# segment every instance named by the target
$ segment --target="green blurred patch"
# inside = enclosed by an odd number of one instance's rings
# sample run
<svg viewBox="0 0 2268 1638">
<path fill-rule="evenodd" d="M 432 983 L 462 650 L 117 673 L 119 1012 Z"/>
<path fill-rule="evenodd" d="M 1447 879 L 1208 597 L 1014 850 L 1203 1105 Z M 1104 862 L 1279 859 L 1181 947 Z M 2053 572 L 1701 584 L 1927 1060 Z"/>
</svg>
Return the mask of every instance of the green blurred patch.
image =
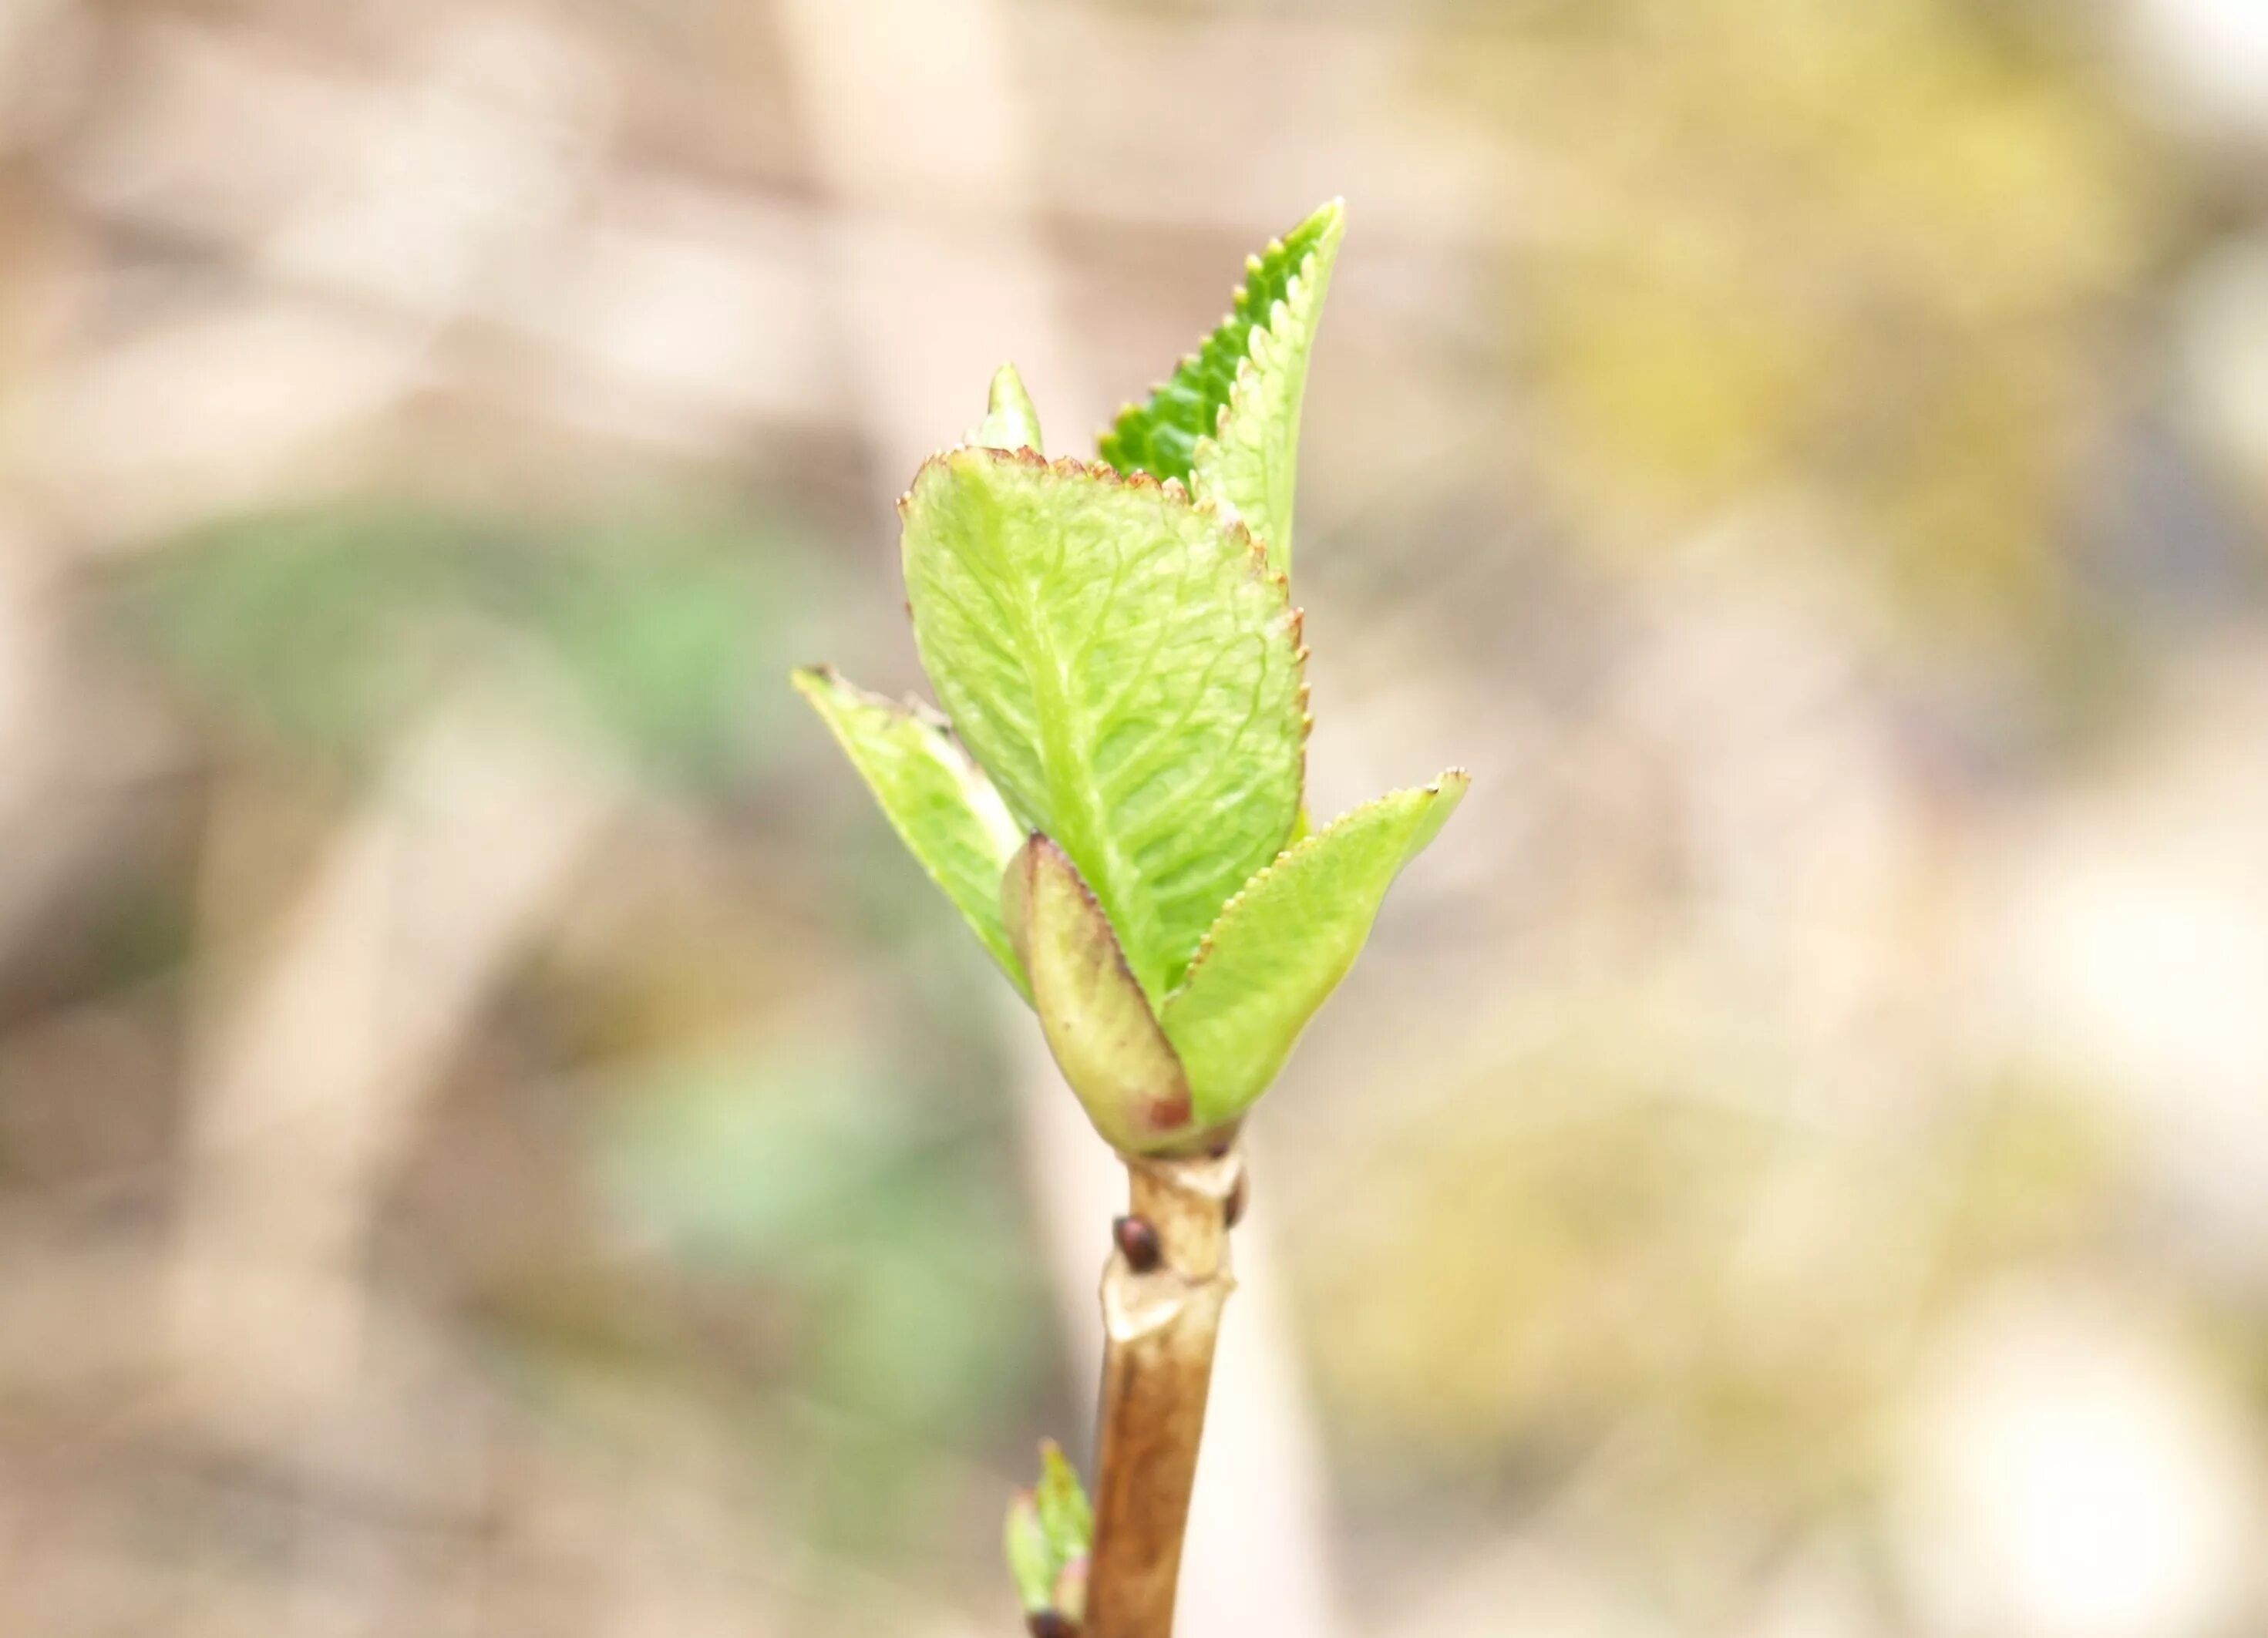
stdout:
<svg viewBox="0 0 2268 1638">
<path fill-rule="evenodd" d="M 900 1113 L 880 1097 L 869 1066 L 839 1054 L 770 1064 L 731 1060 L 654 1066 L 611 1088 L 595 1150 L 604 1195 L 618 1218 L 641 1239 L 661 1245 L 681 1264 L 726 1271 L 825 1255 L 873 1222 L 873 1203 L 887 1198 L 889 1177 L 906 1164 L 908 1145 Z"/>
<path fill-rule="evenodd" d="M 788 662 L 793 619 L 814 602 L 808 553 L 795 531 L 774 519 L 679 503 L 552 524 L 435 510 L 398 500 L 377 499 L 304 510 L 253 515 L 210 526 L 157 550 L 114 589 L 121 627 L 193 703 L 284 753 L 359 766 L 398 725 L 438 696 L 500 678 L 532 656 L 550 664 L 632 765 L 661 782 L 708 790 L 743 783 L 764 761 L 783 709 L 777 676 Z"/>
<path fill-rule="evenodd" d="M 1002 1429 L 1027 1395 L 1045 1352 L 1048 1296 L 1029 1257 L 1017 1191 L 984 1128 L 954 1131 L 920 1115 L 875 1064 L 845 1047 L 768 1061 L 726 1060 L 660 1068 L 614 1086 L 592 1150 L 608 1212 L 631 1237 L 699 1280 L 755 1294 L 792 1315 L 785 1392 L 754 1434 L 790 1460 L 817 1538 L 843 1545 L 895 1542 L 922 1528 L 939 1447 L 968 1449 Z"/>
</svg>

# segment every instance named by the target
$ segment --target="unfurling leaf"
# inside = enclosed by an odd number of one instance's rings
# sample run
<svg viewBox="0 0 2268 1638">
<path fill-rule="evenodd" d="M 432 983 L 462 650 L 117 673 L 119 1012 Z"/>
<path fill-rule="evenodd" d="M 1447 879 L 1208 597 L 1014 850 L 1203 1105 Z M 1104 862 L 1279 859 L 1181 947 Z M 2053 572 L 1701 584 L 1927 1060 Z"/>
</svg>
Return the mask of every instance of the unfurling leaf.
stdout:
<svg viewBox="0 0 2268 1638">
<path fill-rule="evenodd" d="M 1021 1607 L 1029 1614 L 1053 1609 L 1058 1567 L 1049 1541 L 1033 1491 L 1018 1491 L 1012 1499 L 1004 1530 L 1004 1551 Z"/>
<path fill-rule="evenodd" d="M 1005 1553 L 1020 1603 L 1027 1614 L 1053 1613 L 1075 1627 L 1084 1614 L 1086 1572 L 1093 1544 L 1094 1523 L 1091 1507 L 1074 1468 L 1054 1440 L 1041 1442 L 1042 1472 L 1036 1490 L 1019 1491 L 1011 1502 L 1005 1527 Z"/>
<path fill-rule="evenodd" d="M 1093 1510 L 1077 1473 L 1059 1444 L 1050 1439 L 1041 1442 L 1042 1473 L 1036 1494 L 1039 1516 L 1058 1568 L 1085 1556 L 1091 1549 L 1094 1530 Z"/>
<path fill-rule="evenodd" d="M 1217 430 L 1200 438 L 1192 455 L 1192 488 L 1199 497 L 1223 503 L 1264 544 L 1272 566 L 1287 575 L 1291 572 L 1298 445 L 1308 364 L 1343 228 L 1343 214 L 1327 207 L 1328 223 L 1282 296 L 1256 325 Z"/>
<path fill-rule="evenodd" d="M 1012 363 L 1000 366 L 990 382 L 987 415 L 968 436 L 967 444 L 1010 451 L 1025 447 L 1043 453 L 1044 447 L 1038 414 Z"/>
<path fill-rule="evenodd" d="M 1207 1128 L 1237 1118 L 1268 1088 L 1311 1016 L 1353 964 L 1394 877 L 1438 832 L 1470 783 L 1463 770 L 1451 770 L 1428 788 L 1388 794 L 1339 819 L 1295 846 L 1254 878 L 1224 909 L 1183 986 L 1162 1012 L 1163 1027 L 1186 1069 L 1198 1122 Z"/>
<path fill-rule="evenodd" d="M 1219 433 L 1222 411 L 1231 404 L 1241 367 L 1250 355 L 1253 330 L 1268 326 L 1275 305 L 1291 297 L 1295 278 L 1313 283 L 1316 305 L 1344 229 L 1344 206 L 1334 200 L 1246 263 L 1246 279 L 1236 293 L 1232 311 L 1206 339 L 1142 405 L 1126 407 L 1100 442 L 1101 458 L 1121 472 L 1145 471 L 1159 478 L 1190 479 L 1198 440 Z M 1305 343 L 1300 347 L 1300 380 L 1304 381 Z"/>
<path fill-rule="evenodd" d="M 1285 845 L 1300 810 L 1306 722 L 1298 624 L 1283 577 L 1270 572 L 1248 535 L 1172 488 L 1077 463 L 964 447 L 931 459 L 902 503 L 904 571 L 920 655 L 955 730 L 1020 819 L 1062 848 L 1097 899 L 1143 991 L 1157 1004 L 1180 980 L 1220 905 Z"/>
<path fill-rule="evenodd" d="M 1056 1061 L 1100 1134 L 1116 1147 L 1133 1153 L 1152 1150 L 1187 1135 L 1191 1104 L 1182 1067 L 1126 963 L 1107 918 L 1066 854 L 1045 836 L 1035 834 L 1012 860 L 1003 879 L 1004 918 L 1015 952 L 1030 979 L 1032 999 Z"/>
<path fill-rule="evenodd" d="M 983 773 L 970 763 L 940 721 L 915 705 L 900 704 L 854 687 L 827 666 L 793 672 L 794 687 L 814 705 L 873 790 L 887 819 L 918 861 L 949 897 L 1019 989 L 1029 993 L 1024 973 L 1011 947 L 1001 917 L 999 886 L 1002 870 L 1025 835 Z"/>
</svg>

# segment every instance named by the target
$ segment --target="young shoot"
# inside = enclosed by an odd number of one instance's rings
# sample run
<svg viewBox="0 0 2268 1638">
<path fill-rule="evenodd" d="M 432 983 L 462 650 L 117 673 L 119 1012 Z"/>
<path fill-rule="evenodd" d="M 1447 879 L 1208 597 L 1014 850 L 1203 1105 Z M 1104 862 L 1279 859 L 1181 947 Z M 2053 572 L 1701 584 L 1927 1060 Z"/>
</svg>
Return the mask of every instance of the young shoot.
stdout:
<svg viewBox="0 0 2268 1638">
<path fill-rule="evenodd" d="M 1116 1226 L 1102 1290 L 1107 1342 L 1094 1509 L 1062 1453 L 1049 1446 L 1039 1487 L 1011 1506 L 1005 1545 L 1031 1630 L 1099 1638 L 1166 1638 L 1221 1309 L 1232 1287 L 1226 1236 L 1244 1197 L 1239 1127 L 1275 1079 L 1307 1023 L 1354 962 L 1395 874 L 1439 832 L 1469 782 L 1458 768 L 1314 826 L 1304 802 L 1308 708 L 1301 614 L 1290 596 L 1297 446 L 1307 367 L 1344 220 L 1335 201 L 1249 261 L 1229 315 L 1142 403 L 1127 407 L 1100 440 L 1099 460 L 1046 458 L 1038 415 L 1012 366 L 994 377 L 987 412 L 963 444 L 925 462 L 901 502 L 902 565 L 915 638 L 942 713 L 867 694 L 821 666 L 793 679 L 834 732 L 898 834 L 1032 1008 L 1067 1085 L 1130 1171 L 1131 1209 Z"/>
</svg>

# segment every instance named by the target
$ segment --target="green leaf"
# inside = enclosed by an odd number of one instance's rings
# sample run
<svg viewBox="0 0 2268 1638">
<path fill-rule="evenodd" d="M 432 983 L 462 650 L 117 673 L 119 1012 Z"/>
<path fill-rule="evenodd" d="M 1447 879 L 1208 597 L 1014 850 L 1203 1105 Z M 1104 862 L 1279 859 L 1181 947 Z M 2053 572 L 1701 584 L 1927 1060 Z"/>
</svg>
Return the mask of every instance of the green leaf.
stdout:
<svg viewBox="0 0 2268 1638">
<path fill-rule="evenodd" d="M 1053 1604 L 1075 1627 L 1084 1617 L 1091 1564 L 1090 1557 L 1084 1555 L 1069 1561 L 1059 1569 L 1054 1590 Z"/>
<path fill-rule="evenodd" d="M 1013 364 L 1006 363 L 997 371 L 990 383 L 987 416 L 968 435 L 968 444 L 1006 450 L 1028 448 L 1038 453 L 1045 452 L 1038 414 Z"/>
<path fill-rule="evenodd" d="M 1021 1605 L 1028 1614 L 1053 1610 L 1076 1624 L 1084 1612 L 1086 1569 L 1094 1531 L 1093 1511 L 1075 1471 L 1054 1440 L 1042 1441 L 1042 1475 L 1035 1491 L 1020 1491 L 1011 1502 L 1005 1533 L 1005 1553 Z"/>
<path fill-rule="evenodd" d="M 1035 1496 L 1039 1515 L 1057 1570 L 1090 1552 L 1094 1531 L 1093 1511 L 1077 1472 L 1059 1445 L 1051 1439 L 1041 1442 L 1042 1474 Z"/>
<path fill-rule="evenodd" d="M 1469 775 L 1454 768 L 1427 788 L 1389 794 L 1342 817 L 1297 845 L 1256 876 L 1224 909 L 1183 986 L 1163 1010 L 1163 1028 L 1188 1070 L 1198 1121 L 1208 1128 L 1241 1116 L 1271 1083 L 1307 1021 L 1352 965 L 1395 875 L 1436 834 L 1469 786 Z"/>
<path fill-rule="evenodd" d="M 1192 488 L 1197 496 L 1223 502 L 1267 547 L 1272 566 L 1287 575 L 1291 572 L 1293 515 L 1301 410 L 1310 356 L 1343 230 L 1344 216 L 1332 207 L 1328 226 L 1262 324 L 1253 328 L 1225 411 L 1219 415 L 1217 431 L 1199 438 L 1192 455 Z"/>
<path fill-rule="evenodd" d="M 876 796 L 887 818 L 921 864 L 951 899 L 1020 992 L 1030 990 L 1001 922 L 1001 873 L 1024 835 L 989 781 L 955 746 L 944 724 L 911 704 L 899 704 L 854 687 L 827 666 L 795 671 L 793 685 L 818 711 Z"/>
<path fill-rule="evenodd" d="M 1256 326 L 1267 327 L 1277 303 L 1285 301 L 1313 258 L 1322 257 L 1314 283 L 1320 288 L 1344 228 L 1344 204 L 1334 200 L 1246 263 L 1246 282 L 1237 290 L 1231 313 L 1141 406 L 1128 405 L 1100 442 L 1101 458 L 1121 472 L 1145 471 L 1160 479 L 1190 480 L 1197 440 L 1218 433 L 1222 411 L 1229 406 Z"/>
<path fill-rule="evenodd" d="M 1191 1099 L 1182 1066 L 1129 969 L 1104 914 L 1064 850 L 1035 833 L 1012 863 L 1003 880 L 1004 918 L 1016 954 L 1030 978 L 1032 1000 L 1057 1064 L 1100 1134 L 1116 1148 L 1133 1153 L 1152 1150 L 1188 1136 Z"/>
<path fill-rule="evenodd" d="M 920 655 L 958 734 L 1028 828 L 1046 833 L 1071 858 L 1118 936 L 1136 980 L 1155 1003 L 1181 979 L 1220 904 L 1282 848 L 1298 817 L 1306 724 L 1298 623 L 1283 577 L 1270 572 L 1246 531 L 1190 503 L 1180 488 L 1077 463 L 967 447 L 932 459 L 902 503 L 904 571 Z"/>
<path fill-rule="evenodd" d="M 1053 1607 L 1058 1566 L 1051 1549 L 1034 1493 L 1020 1490 L 1012 1500 L 1004 1529 L 1004 1551 L 1021 1607 L 1028 1613 L 1039 1613 Z"/>
</svg>

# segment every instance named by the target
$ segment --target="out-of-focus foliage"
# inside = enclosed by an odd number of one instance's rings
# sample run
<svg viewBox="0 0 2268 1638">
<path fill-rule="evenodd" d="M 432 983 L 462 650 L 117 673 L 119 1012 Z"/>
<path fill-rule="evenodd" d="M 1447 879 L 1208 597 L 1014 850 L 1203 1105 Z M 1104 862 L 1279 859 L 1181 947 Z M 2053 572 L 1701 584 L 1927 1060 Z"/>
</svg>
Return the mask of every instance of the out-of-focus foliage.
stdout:
<svg viewBox="0 0 2268 1638">
<path fill-rule="evenodd" d="M 1536 451 L 1522 469 L 1586 539 L 1620 555 L 1656 547 L 1731 510 L 1793 505 L 1804 549 L 1862 556 L 1927 621 L 2020 635 L 2064 577 L 2072 496 L 2124 397 L 2129 293 L 2170 240 L 2183 184 L 2059 9 L 1935 0 L 1852 9 L 1806 0 L 1605 0 L 1498 7 L 1485 46 L 1466 39 L 1437 58 L 1441 82 L 1503 133 L 1513 154 L 1509 211 L 1521 245 L 1506 295 Z"/>
<path fill-rule="evenodd" d="M 1618 1086 L 1590 1066 L 1554 1054 L 1507 1066 L 1500 1081 L 1530 1090 L 1447 1134 L 1413 1135 L 1382 1157 L 1362 1209 L 1320 1231 L 1309 1268 L 1318 1313 L 1358 1290 L 1376 1323 L 1318 1358 L 1350 1437 L 1385 1437 L 1437 1471 L 1486 1470 L 1532 1441 L 1541 1460 L 1569 1461 L 1637 1419 L 1661 1417 L 1690 1462 L 1742 1466 L 1792 1514 L 1875 1470 L 1875 1416 L 1916 1328 L 2024 1260 L 2078 1252 L 2117 1182 L 2116 1135 L 2064 1089 L 1996 1088 L 1974 1115 L 1903 1155 L 1827 1135 L 1793 1139 L 1754 1111 L 1653 1095 L 1658 1078 Z M 1745 1205 L 1769 1179 L 1786 1193 L 1783 1209 L 1827 1239 L 1829 1253 L 1809 1259 L 1765 1242 Z M 1948 1213 L 1950 1156 L 1961 1157 L 1961 1207 Z"/>
<path fill-rule="evenodd" d="M 699 1277 L 723 1285 L 759 1281 L 810 1311 L 812 1323 L 795 1348 L 784 1385 L 889 1433 L 929 1441 L 980 1436 L 1026 1385 L 1041 1307 L 1016 1245 L 1026 1227 L 983 1151 L 988 1128 L 953 1130 L 903 1094 L 886 1095 L 873 1065 L 827 1059 L 661 1066 L 608 1087 L 605 1125 L 595 1146 L 606 1195 L 629 1233 Z M 829 1481 L 830 1512 L 855 1517 L 871 1473 L 857 1487 Z M 924 1369 L 903 1369 L 908 1338 L 921 1339 Z"/>
<path fill-rule="evenodd" d="M 224 521 L 162 551 L 121 584 L 122 613 L 160 661 L 229 722 L 300 751 L 351 761 L 450 692 L 510 677 L 521 650 L 571 686 L 593 721 L 628 758 L 659 777 L 709 788 L 743 785 L 761 769 L 780 709 L 758 672 L 805 616 L 815 583 L 786 544 L 794 536 L 774 520 L 685 510 L 546 522 L 538 517 L 469 516 L 383 500 Z"/>
</svg>

